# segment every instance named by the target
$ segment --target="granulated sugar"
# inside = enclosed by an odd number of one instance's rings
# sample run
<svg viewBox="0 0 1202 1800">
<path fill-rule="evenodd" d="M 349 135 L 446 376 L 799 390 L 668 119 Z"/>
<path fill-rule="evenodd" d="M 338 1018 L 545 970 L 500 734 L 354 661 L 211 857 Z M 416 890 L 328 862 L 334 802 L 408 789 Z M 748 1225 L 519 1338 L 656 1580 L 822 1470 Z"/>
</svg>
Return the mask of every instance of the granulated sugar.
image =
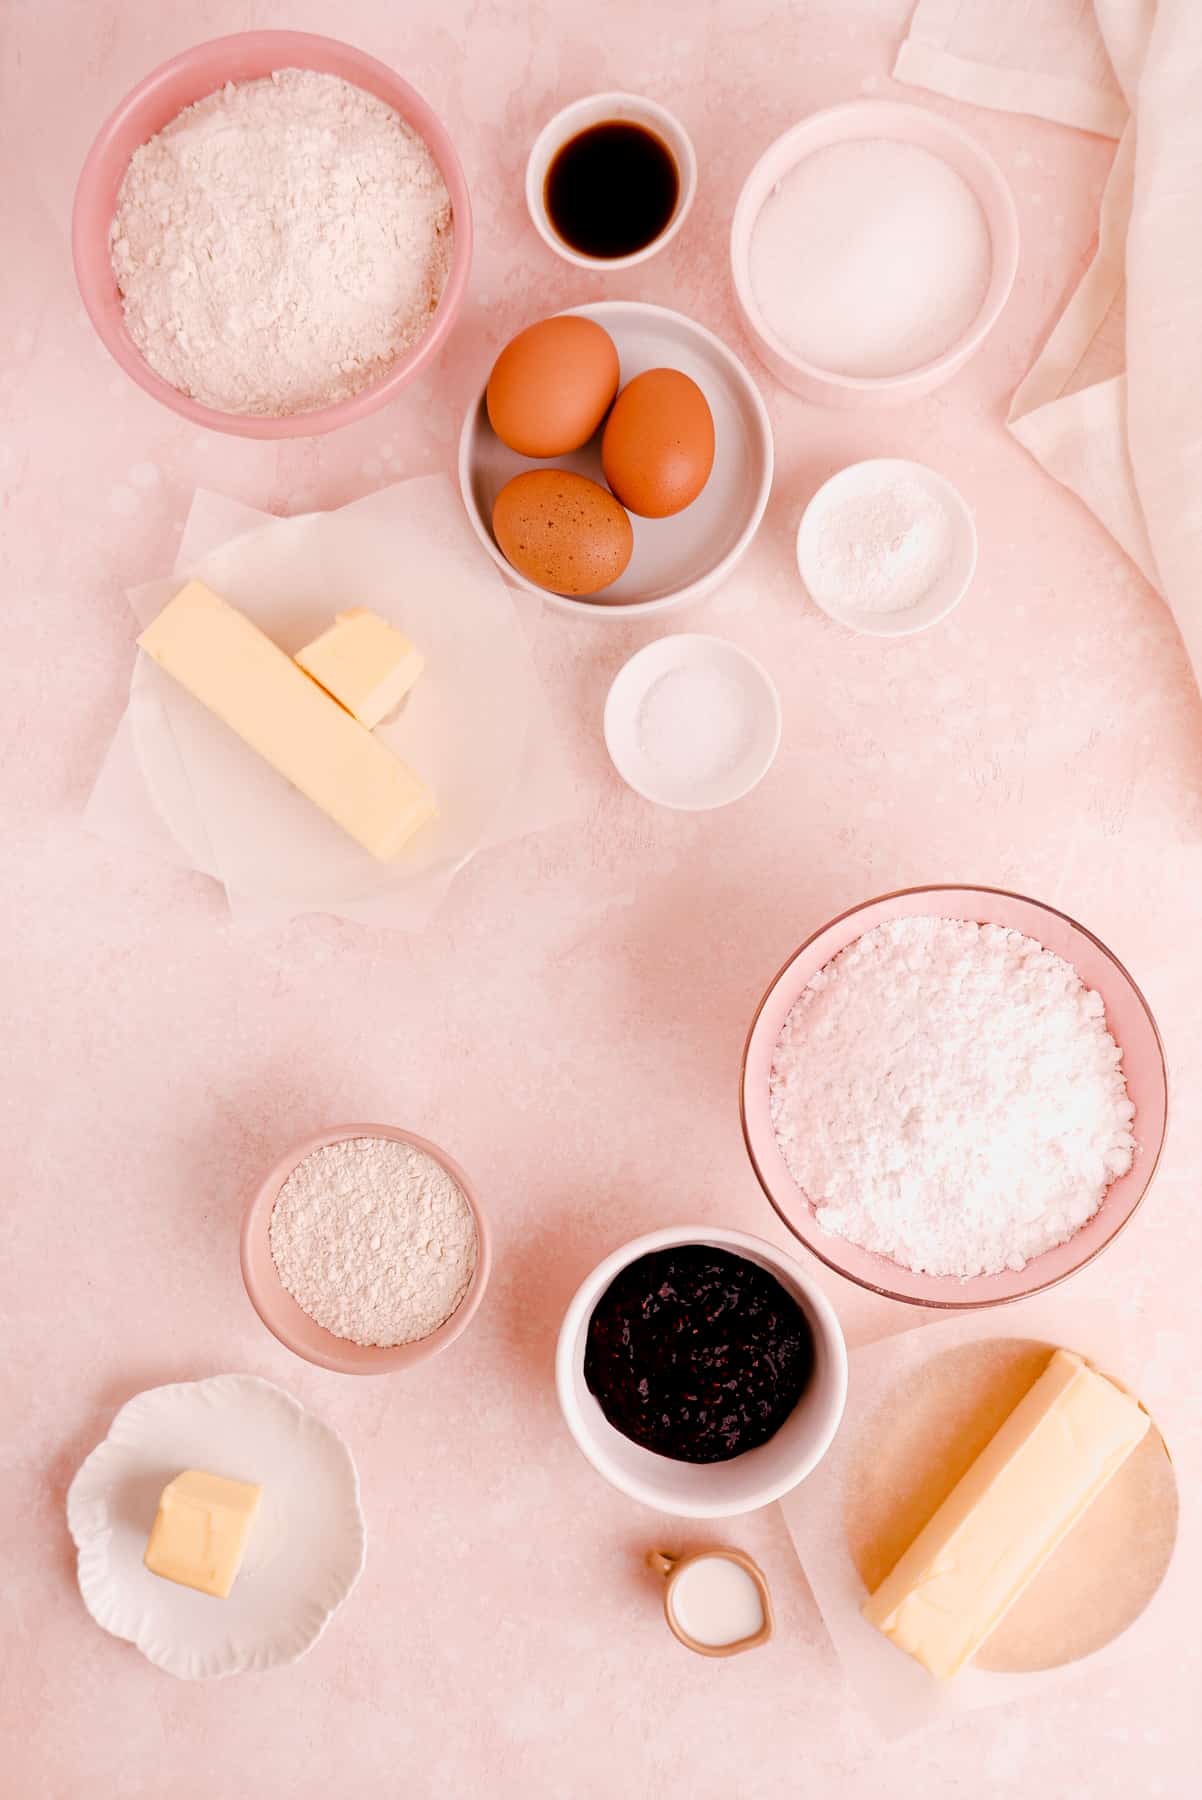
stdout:
<svg viewBox="0 0 1202 1800">
<path fill-rule="evenodd" d="M 1097 1210 L 1109 1185 L 1131 1167 L 1133 1108 L 1099 994 L 1086 988 L 1070 964 L 1019 932 L 957 920 L 911 916 L 877 927 L 846 948 L 814 976 L 784 1021 L 771 1073 L 771 1111 L 781 1155 L 827 1231 L 925 1274 L 965 1277 L 1023 1268 L 1027 1260 L 1069 1239 Z"/>
<path fill-rule="evenodd" d="M 751 736 L 748 697 L 742 682 L 727 669 L 703 664 L 668 670 L 650 686 L 637 717 L 640 748 L 662 777 L 674 784 L 704 784 L 727 774 L 746 753 Z"/>
<path fill-rule="evenodd" d="M 326 406 L 360 392 L 425 333 L 446 283 L 453 237 L 449 196 L 433 156 L 422 139 L 385 102 L 334 76 L 294 68 L 214 93 L 188 108 L 133 154 L 121 187 L 111 231 L 112 261 L 129 333 L 153 370 L 177 389 L 215 408 L 233 413 L 278 416 Z"/>
<path fill-rule="evenodd" d="M 755 299 L 770 329 L 801 359 L 822 370 L 853 377 L 884 377 L 906 373 L 940 356 L 965 334 L 982 307 L 991 275 L 993 246 L 981 203 L 961 176 L 939 157 L 915 145 L 881 138 L 833 144 L 804 158 L 769 194 L 755 223 L 750 241 L 750 278 Z"/>
<path fill-rule="evenodd" d="M 318 1149 L 300 1162 L 282 1186 L 270 1219 L 270 1249 L 282 1284 L 311 1319 L 338 1336 L 363 1346 L 395 1346 L 426 1338 L 456 1312 L 475 1273 L 478 1247 L 474 1215 L 461 1189 L 439 1162 L 414 1146 L 391 1139 L 368 1137 L 342 1140 Z"/>
<path fill-rule="evenodd" d="M 806 580 L 819 603 L 882 615 L 909 609 L 925 598 L 947 570 L 953 543 L 953 527 L 944 506 L 912 476 L 883 476 L 879 485 L 844 495 L 836 493 L 822 513 L 815 536 L 814 550 L 805 570 Z"/>
</svg>

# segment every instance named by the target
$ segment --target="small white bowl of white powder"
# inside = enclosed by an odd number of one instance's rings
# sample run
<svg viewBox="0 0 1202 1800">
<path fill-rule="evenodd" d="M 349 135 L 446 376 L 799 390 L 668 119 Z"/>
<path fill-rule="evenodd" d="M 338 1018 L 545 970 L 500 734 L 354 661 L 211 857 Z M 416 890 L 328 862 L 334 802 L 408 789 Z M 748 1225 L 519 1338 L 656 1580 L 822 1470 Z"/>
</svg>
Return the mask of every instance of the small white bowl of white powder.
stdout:
<svg viewBox="0 0 1202 1800">
<path fill-rule="evenodd" d="M 838 623 L 861 634 L 892 637 L 915 634 L 941 621 L 959 604 L 972 582 L 977 562 L 977 535 L 971 510 L 956 488 L 937 472 L 920 463 L 899 459 L 872 459 L 843 468 L 816 491 L 802 515 L 797 538 L 798 568 L 808 593 L 818 607 Z"/>
<path fill-rule="evenodd" d="M 241 1249 L 243 1279 L 258 1316 L 281 1342 L 305 1359 L 341 1373 L 372 1374 L 409 1366 L 444 1348 L 463 1332 L 481 1303 L 491 1264 L 487 1228 L 466 1174 L 443 1150 L 417 1135 L 381 1125 L 349 1125 L 314 1136 L 280 1159 L 257 1188 L 244 1219 Z"/>
<path fill-rule="evenodd" d="M 625 662 L 609 690 L 604 712 L 604 738 L 613 764 L 626 784 L 648 801 L 679 811 L 706 811 L 740 800 L 760 782 L 775 759 L 781 738 L 782 714 L 778 691 L 763 665 L 738 645 L 708 634 L 680 633 L 657 639 Z"/>
</svg>

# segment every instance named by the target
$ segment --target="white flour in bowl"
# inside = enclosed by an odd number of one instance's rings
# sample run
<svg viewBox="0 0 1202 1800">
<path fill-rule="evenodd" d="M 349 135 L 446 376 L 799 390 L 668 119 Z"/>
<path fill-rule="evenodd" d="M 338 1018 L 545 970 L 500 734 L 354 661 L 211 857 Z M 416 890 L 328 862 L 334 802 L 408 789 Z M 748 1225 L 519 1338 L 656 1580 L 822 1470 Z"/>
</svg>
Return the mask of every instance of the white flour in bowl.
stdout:
<svg viewBox="0 0 1202 1800">
<path fill-rule="evenodd" d="M 1133 1109 L 1121 1068 L 1121 1052 L 1106 1028 L 1103 1003 L 1069 963 L 1021 933 L 991 925 L 922 916 L 897 919 L 865 933 L 814 975 L 783 1023 L 770 1076 L 771 1115 L 782 1157 L 825 1230 L 918 1272 L 964 1278 L 1014 1269 L 1071 1237 L 1098 1209 L 1109 1185 L 1133 1164 Z"/>
<path fill-rule="evenodd" d="M 462 1302 L 477 1266 L 478 1244 L 474 1215 L 461 1188 L 437 1160 L 414 1146 L 393 1139 L 367 1137 L 342 1140 L 320 1148 L 302 1160 L 285 1181 L 276 1200 L 270 1222 L 270 1249 L 281 1283 L 310 1318 L 338 1336 L 363 1346 L 395 1346 L 424 1339 L 450 1318 Z"/>
<path fill-rule="evenodd" d="M 386 103 L 334 75 L 291 69 L 211 94 L 185 110 L 133 154 L 121 187 L 111 231 L 112 262 L 130 335 L 152 369 L 179 391 L 223 412 L 274 417 L 308 411 L 348 398 L 383 376 L 392 362 L 424 335 L 441 296 L 450 265 L 453 233 L 449 193 L 425 142 Z"/>
</svg>

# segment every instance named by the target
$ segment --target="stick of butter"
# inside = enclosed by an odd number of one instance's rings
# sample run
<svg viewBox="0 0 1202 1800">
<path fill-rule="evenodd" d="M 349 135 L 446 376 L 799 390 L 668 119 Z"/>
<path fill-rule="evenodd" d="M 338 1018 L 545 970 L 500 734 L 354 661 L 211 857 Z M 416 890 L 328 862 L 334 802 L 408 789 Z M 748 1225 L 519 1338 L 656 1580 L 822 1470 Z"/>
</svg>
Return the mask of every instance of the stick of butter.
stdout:
<svg viewBox="0 0 1202 1800">
<path fill-rule="evenodd" d="M 1056 1350 L 1046 1368 L 862 1609 L 865 1618 L 942 1680 L 953 1676 L 975 1653 L 1061 1541 L 1145 1435 L 1151 1421 L 1135 1401 L 1069 1351 Z"/>
<path fill-rule="evenodd" d="M 371 730 L 394 711 L 419 678 L 424 667 L 424 657 L 399 630 L 371 610 L 361 607 L 338 613 L 332 626 L 295 654 L 298 664 L 365 727 Z"/>
<path fill-rule="evenodd" d="M 227 1598 L 236 1579 L 262 1493 L 262 1487 L 190 1469 L 178 1475 L 163 1490 L 143 1561 L 148 1571 L 218 1598 Z"/>
<path fill-rule="evenodd" d="M 417 830 L 436 814 L 436 802 L 417 776 L 333 699 L 251 621 L 198 581 L 189 582 L 139 638 L 140 647 L 330 818 L 382 862 L 394 859 Z"/>
</svg>

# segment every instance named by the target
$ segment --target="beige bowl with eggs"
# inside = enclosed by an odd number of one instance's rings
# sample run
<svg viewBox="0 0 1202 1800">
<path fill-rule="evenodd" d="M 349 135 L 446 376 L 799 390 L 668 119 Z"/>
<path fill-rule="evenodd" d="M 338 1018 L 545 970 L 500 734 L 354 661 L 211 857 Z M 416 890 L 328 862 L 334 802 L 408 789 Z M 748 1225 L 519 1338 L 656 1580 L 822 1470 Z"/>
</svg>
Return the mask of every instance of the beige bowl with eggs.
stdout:
<svg viewBox="0 0 1202 1800">
<path fill-rule="evenodd" d="M 468 519 L 487 552 L 512 584 L 542 598 L 560 611 L 620 619 L 665 613 L 708 595 L 735 570 L 753 540 L 766 508 L 774 467 L 773 439 L 766 409 L 753 380 L 732 352 L 708 329 L 671 310 L 641 302 L 616 300 L 593 303 L 569 310 L 604 327 L 619 352 L 621 388 L 650 368 L 675 368 L 691 378 L 705 394 L 714 423 L 714 460 L 709 479 L 695 501 L 667 519 L 631 516 L 634 538 L 631 559 L 618 579 L 594 595 L 579 599 L 550 592 L 517 571 L 504 557 L 493 532 L 492 517 L 497 494 L 516 475 L 532 469 L 568 469 L 604 486 L 598 433 L 581 449 L 560 457 L 535 459 L 517 454 L 499 440 L 489 422 L 483 386 L 465 419 L 459 445 L 459 480 Z"/>
</svg>

